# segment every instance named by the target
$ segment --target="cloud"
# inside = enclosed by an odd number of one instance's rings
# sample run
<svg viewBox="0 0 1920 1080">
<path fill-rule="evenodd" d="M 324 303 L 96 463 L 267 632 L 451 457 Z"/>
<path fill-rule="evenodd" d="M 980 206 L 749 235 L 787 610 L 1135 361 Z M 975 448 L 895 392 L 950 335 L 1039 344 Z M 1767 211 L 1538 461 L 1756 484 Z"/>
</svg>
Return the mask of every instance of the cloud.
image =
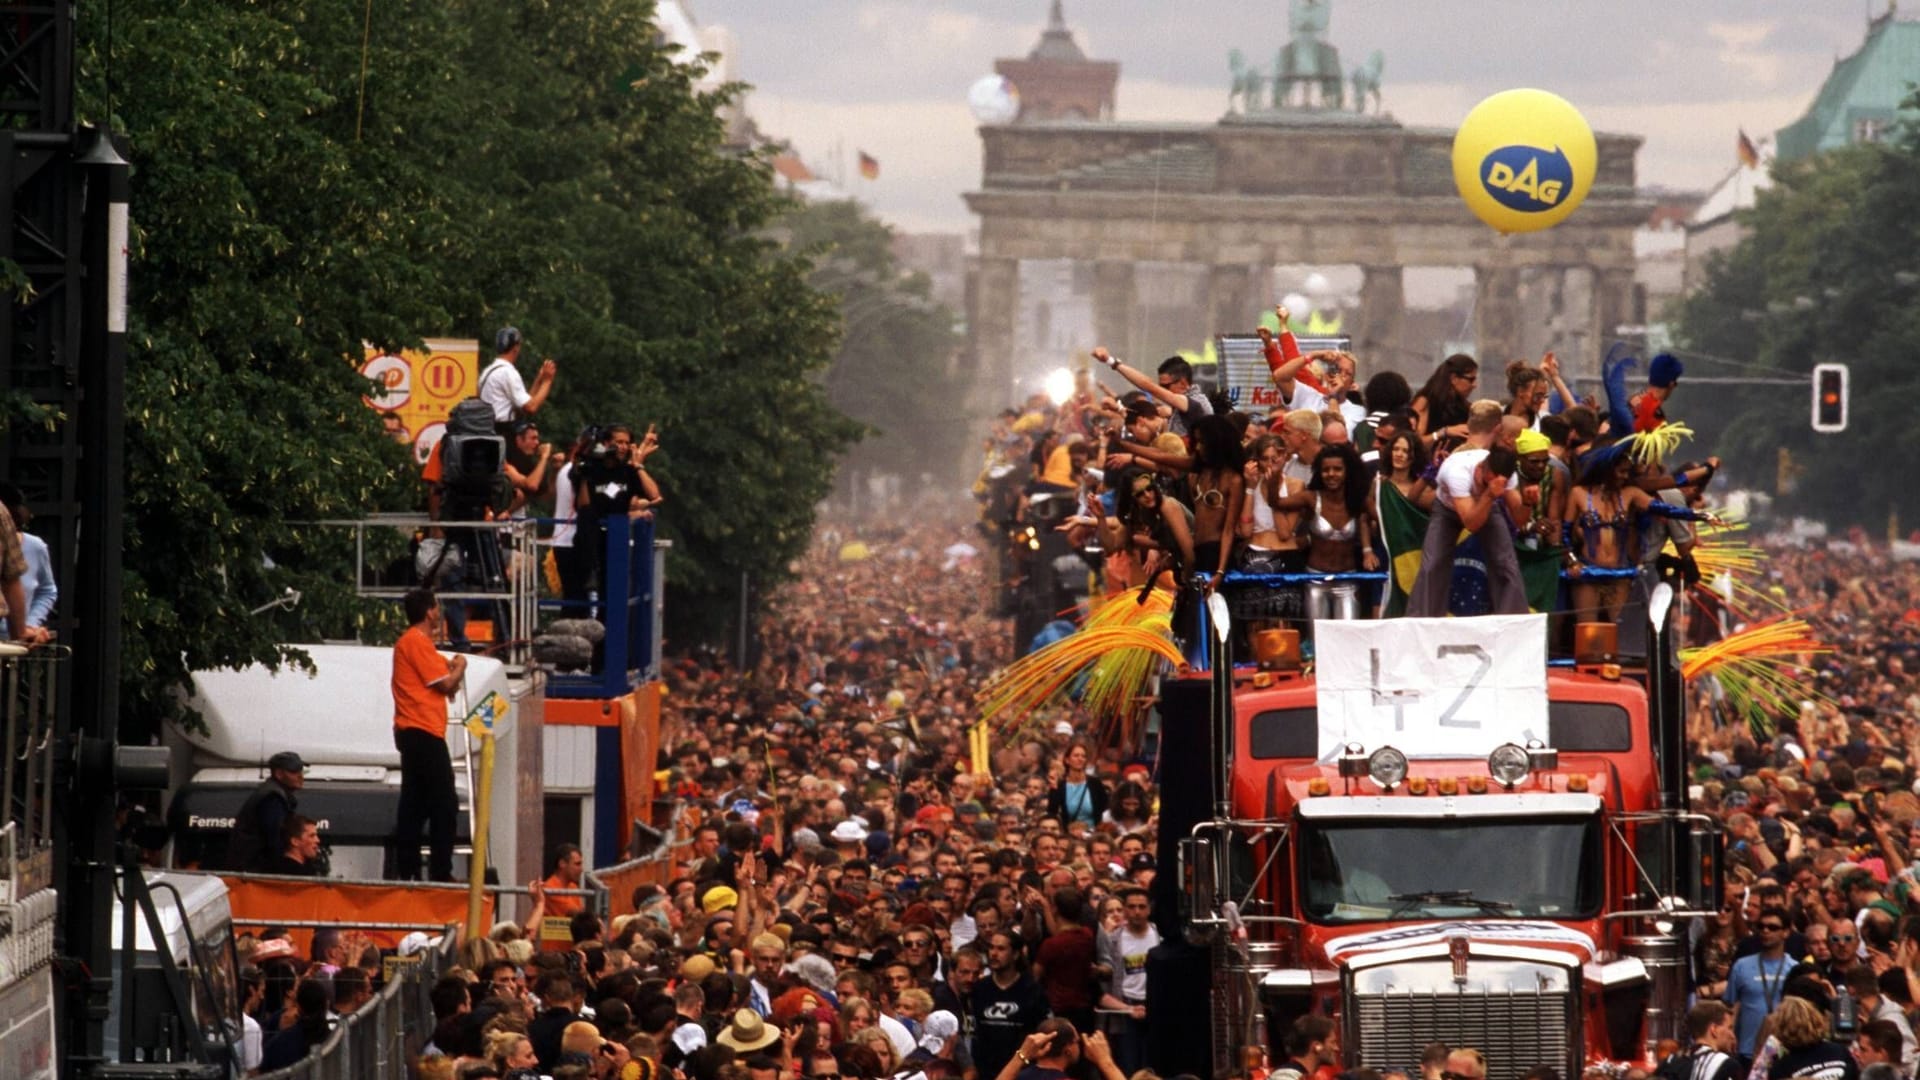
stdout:
<svg viewBox="0 0 1920 1080">
<path fill-rule="evenodd" d="M 1751 81 L 1769 86 L 1778 84 L 1785 68 L 1785 58 L 1777 53 L 1760 51 L 1760 47 L 1772 36 L 1776 24 L 1765 20 L 1746 22 L 1709 22 L 1705 30 L 1721 47 L 1716 58 L 1723 64 L 1746 76 Z"/>
<path fill-rule="evenodd" d="M 1737 163 L 1735 145 L 1741 129 L 1756 138 L 1770 134 L 1798 117 L 1808 105 L 1807 95 L 1792 93 L 1772 96 L 1691 102 L 1605 106 L 1585 111 L 1588 119 L 1599 130 L 1639 133 L 1646 138 L 1639 155 L 1638 168 L 1641 185 L 1703 190 L 1720 181 Z"/>
</svg>

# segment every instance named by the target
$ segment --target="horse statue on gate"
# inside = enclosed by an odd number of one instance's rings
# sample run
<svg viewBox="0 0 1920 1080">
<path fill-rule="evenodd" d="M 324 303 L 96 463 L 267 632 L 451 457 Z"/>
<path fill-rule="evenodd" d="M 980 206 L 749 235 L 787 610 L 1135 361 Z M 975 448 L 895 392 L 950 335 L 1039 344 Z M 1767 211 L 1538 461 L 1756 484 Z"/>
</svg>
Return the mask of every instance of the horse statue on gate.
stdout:
<svg viewBox="0 0 1920 1080">
<path fill-rule="evenodd" d="M 1261 94 L 1266 78 L 1261 70 L 1247 63 L 1243 54 L 1238 48 L 1229 50 L 1228 59 L 1230 72 L 1229 111 L 1245 114 L 1260 111 L 1262 106 Z"/>
<path fill-rule="evenodd" d="M 1276 56 L 1273 98 L 1273 108 L 1341 108 L 1344 103 L 1344 82 L 1338 50 L 1323 38 L 1330 23 L 1331 0 L 1290 0 L 1289 20 L 1292 37 Z M 1297 103 L 1293 101 L 1296 86 L 1299 90 Z"/>
<path fill-rule="evenodd" d="M 1381 96 L 1381 78 L 1384 66 L 1384 53 L 1376 48 L 1369 56 L 1364 65 L 1354 68 L 1350 76 L 1353 92 L 1353 107 L 1356 112 L 1365 113 L 1370 96 L 1376 112 L 1384 111 Z"/>
</svg>

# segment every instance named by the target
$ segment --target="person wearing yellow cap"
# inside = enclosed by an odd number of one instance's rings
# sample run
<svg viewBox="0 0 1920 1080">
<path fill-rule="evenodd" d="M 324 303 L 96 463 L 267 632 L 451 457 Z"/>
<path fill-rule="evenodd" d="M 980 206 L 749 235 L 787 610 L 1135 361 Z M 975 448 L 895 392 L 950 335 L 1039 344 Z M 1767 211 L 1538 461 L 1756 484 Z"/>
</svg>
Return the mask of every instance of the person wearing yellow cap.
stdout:
<svg viewBox="0 0 1920 1080">
<path fill-rule="evenodd" d="M 1559 547 L 1568 483 L 1551 455 L 1551 439 L 1535 430 L 1523 430 L 1516 437 L 1515 449 L 1519 456 L 1518 472 L 1519 488 L 1511 496 L 1519 501 L 1519 511 L 1513 515 L 1519 526 L 1518 546 L 1527 550 L 1550 550 Z"/>
<path fill-rule="evenodd" d="M 733 888 L 723 885 L 715 885 L 702 895 L 700 901 L 703 911 L 710 916 L 724 910 L 733 908 L 738 904 L 739 896 Z"/>
</svg>

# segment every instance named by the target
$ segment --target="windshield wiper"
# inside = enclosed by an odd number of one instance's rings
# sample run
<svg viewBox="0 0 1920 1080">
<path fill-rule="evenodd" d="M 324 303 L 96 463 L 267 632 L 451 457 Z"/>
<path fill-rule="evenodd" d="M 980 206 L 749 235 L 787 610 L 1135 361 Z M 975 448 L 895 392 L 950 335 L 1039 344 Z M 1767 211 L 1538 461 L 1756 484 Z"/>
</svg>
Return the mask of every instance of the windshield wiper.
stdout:
<svg viewBox="0 0 1920 1080">
<path fill-rule="evenodd" d="M 1470 890 L 1460 889 L 1456 890 L 1433 890 L 1389 895 L 1386 899 L 1399 905 L 1388 915 L 1389 919 L 1397 917 L 1419 905 L 1428 904 L 1439 904 L 1474 907 L 1485 913 L 1505 914 L 1513 911 L 1514 905 L 1508 902 L 1475 898 Z"/>
</svg>

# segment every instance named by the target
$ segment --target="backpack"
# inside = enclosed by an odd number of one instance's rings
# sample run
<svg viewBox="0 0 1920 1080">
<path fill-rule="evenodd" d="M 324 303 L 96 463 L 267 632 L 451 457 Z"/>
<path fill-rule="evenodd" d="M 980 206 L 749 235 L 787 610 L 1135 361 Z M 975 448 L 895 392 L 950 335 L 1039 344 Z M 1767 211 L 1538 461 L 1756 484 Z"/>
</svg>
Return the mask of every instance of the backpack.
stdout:
<svg viewBox="0 0 1920 1080">
<path fill-rule="evenodd" d="M 440 449 L 442 470 L 441 481 L 447 496 L 491 501 L 504 476 L 505 440 L 496 433 L 492 408 L 479 397 L 469 397 L 455 404 L 450 411 Z"/>
</svg>

